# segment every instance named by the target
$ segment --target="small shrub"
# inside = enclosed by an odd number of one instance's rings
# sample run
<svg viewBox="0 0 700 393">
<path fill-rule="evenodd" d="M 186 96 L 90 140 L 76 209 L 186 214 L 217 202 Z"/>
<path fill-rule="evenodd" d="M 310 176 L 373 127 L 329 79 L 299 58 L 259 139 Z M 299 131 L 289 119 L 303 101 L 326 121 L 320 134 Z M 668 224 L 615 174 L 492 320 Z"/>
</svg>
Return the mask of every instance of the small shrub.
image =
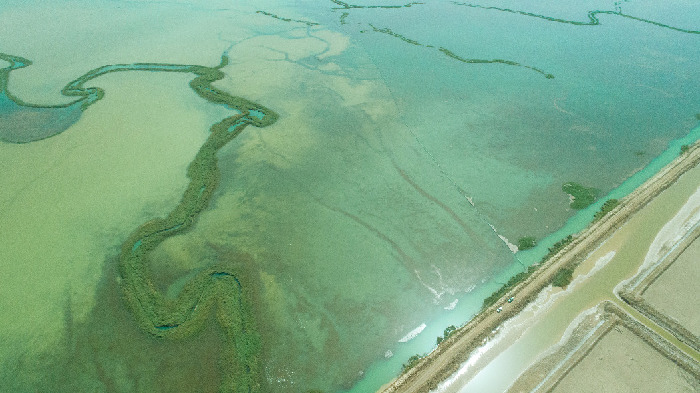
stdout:
<svg viewBox="0 0 700 393">
<path fill-rule="evenodd" d="M 689 151 L 690 147 L 689 145 L 682 145 L 680 149 L 680 153 L 682 154 L 686 154 Z"/>
<path fill-rule="evenodd" d="M 417 365 L 424 356 L 425 355 L 421 355 L 417 354 L 410 357 L 407 362 L 402 365 L 402 372 L 405 372 Z"/>
<path fill-rule="evenodd" d="M 560 251 L 567 245 L 573 241 L 573 237 L 572 235 L 568 235 L 567 237 L 561 240 L 556 243 L 551 247 L 548 249 L 548 253 L 542 260 L 543 263 L 545 261 Z"/>
<path fill-rule="evenodd" d="M 532 265 L 527 268 L 527 270 L 519 273 L 510 278 L 508 282 L 501 287 L 484 300 L 482 305 L 482 309 L 485 309 L 496 303 L 496 302 L 512 288 L 525 279 L 531 275 L 539 267 L 536 265 Z"/>
<path fill-rule="evenodd" d="M 601 208 L 594 216 L 594 222 L 599 220 L 602 218 L 616 207 L 619 205 L 619 200 L 615 199 L 610 199 L 605 202 Z"/>
<path fill-rule="evenodd" d="M 437 345 L 441 344 L 441 342 L 445 341 L 457 329 L 454 325 L 449 325 L 444 331 L 443 336 L 438 336 L 437 341 Z"/>
<path fill-rule="evenodd" d="M 513 287 L 530 276 L 533 272 L 537 270 L 540 264 L 535 264 L 530 266 L 524 271 L 517 274 L 510 278 L 509 281 L 500 288 L 484 299 L 482 306 L 482 310 L 487 308 L 494 304 Z M 573 241 L 573 235 L 569 235 L 555 244 L 548 249 L 548 254 L 542 258 L 541 262 L 544 262 L 560 251 L 566 246 Z"/>
</svg>

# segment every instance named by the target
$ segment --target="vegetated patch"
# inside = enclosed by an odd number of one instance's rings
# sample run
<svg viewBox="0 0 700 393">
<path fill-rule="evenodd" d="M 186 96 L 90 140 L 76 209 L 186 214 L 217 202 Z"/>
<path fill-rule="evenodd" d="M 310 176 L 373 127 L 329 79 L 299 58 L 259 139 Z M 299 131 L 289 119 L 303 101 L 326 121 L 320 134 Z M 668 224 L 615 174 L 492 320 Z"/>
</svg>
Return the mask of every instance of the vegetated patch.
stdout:
<svg viewBox="0 0 700 393">
<path fill-rule="evenodd" d="M 560 251 L 573 240 L 573 235 L 569 235 L 555 244 L 548 249 L 548 253 L 544 256 L 539 264 L 534 264 L 530 266 L 524 271 L 517 274 L 510 278 L 509 281 L 500 288 L 494 292 L 488 297 L 484 299 L 482 306 L 482 311 L 494 304 L 512 288 L 525 279 L 538 269 L 540 264 L 544 262 L 556 254 Z"/>
<path fill-rule="evenodd" d="M 537 269 L 538 265 L 530 265 L 526 270 L 515 275 L 509 279 L 509 281 L 500 288 L 494 292 L 488 297 L 483 300 L 482 310 L 487 308 L 494 304 L 504 295 L 512 288 L 525 279 L 531 275 Z"/>
<path fill-rule="evenodd" d="M 680 149 L 680 154 L 685 154 L 689 151 L 690 147 L 690 145 L 686 144 L 687 145 L 682 145 Z"/>
<path fill-rule="evenodd" d="M 407 362 L 402 365 L 402 373 L 404 373 L 409 370 L 415 366 L 419 363 L 421 359 L 425 357 L 425 355 L 421 355 L 417 354 L 410 357 Z"/>
<path fill-rule="evenodd" d="M 618 199 L 608 199 L 603 205 L 599 211 L 595 213 L 593 222 L 595 222 L 601 219 L 616 207 L 617 207 L 620 203 Z"/>
<path fill-rule="evenodd" d="M 548 249 L 548 253 L 543 257 L 542 262 L 546 261 L 548 259 L 560 251 L 567 245 L 573 241 L 573 237 L 572 235 L 568 235 L 568 236 L 561 240 L 557 242 L 551 247 Z"/>
<path fill-rule="evenodd" d="M 448 339 L 450 335 L 451 335 L 457 330 L 456 326 L 452 325 L 450 325 L 444 330 L 443 335 L 444 336 L 438 336 L 437 339 L 437 345 L 441 344 L 443 342 Z"/>
<path fill-rule="evenodd" d="M 533 248 L 536 246 L 537 242 L 536 238 L 532 236 L 526 236 L 518 239 L 518 249 L 521 250 L 525 250 Z"/>
<path fill-rule="evenodd" d="M 571 283 L 573 277 L 574 267 L 568 266 L 559 270 L 556 274 L 552 280 L 552 286 L 564 288 Z"/>
<path fill-rule="evenodd" d="M 579 210 L 585 208 L 594 202 L 599 193 L 598 189 L 590 187 L 586 187 L 580 184 L 573 182 L 568 182 L 562 185 L 562 190 L 573 198 L 570 204 L 571 209 Z"/>
</svg>

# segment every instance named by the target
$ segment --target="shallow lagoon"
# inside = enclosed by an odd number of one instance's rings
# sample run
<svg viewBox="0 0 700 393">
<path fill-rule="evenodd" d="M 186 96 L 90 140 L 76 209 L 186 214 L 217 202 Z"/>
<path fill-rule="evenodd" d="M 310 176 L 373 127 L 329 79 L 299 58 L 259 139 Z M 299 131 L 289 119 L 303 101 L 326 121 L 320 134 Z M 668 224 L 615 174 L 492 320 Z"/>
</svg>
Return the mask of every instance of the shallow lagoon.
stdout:
<svg viewBox="0 0 700 393">
<path fill-rule="evenodd" d="M 263 391 L 372 391 L 393 377 L 410 355 L 428 351 L 445 326 L 466 321 L 504 277 L 521 268 L 500 235 L 511 243 L 528 234 L 542 239 L 575 214 L 561 185 L 571 180 L 607 193 L 666 149 L 670 141 L 684 136 L 697 124 L 700 72 L 694 62 L 700 47 L 699 36 L 616 15 L 599 14 L 600 25 L 580 26 L 506 11 L 439 2 L 396 8 L 345 7 L 342 2 L 259 2 L 248 7 L 221 2 L 177 3 L 107 1 L 45 5 L 10 1 L 0 8 L 4 52 L 32 59 L 34 65 L 12 73 L 8 90 L 26 102 L 51 105 L 70 102 L 58 92 L 71 80 L 102 65 L 144 62 L 216 66 L 225 52 L 230 58 L 216 87 L 274 109 L 280 120 L 266 128 L 249 127 L 218 153 L 221 182 L 209 206 L 192 231 L 167 239 L 150 254 L 150 272 L 159 290 L 173 297 L 189 278 L 214 263 L 233 263 L 254 300 L 260 340 Z M 186 186 L 185 170 L 204 141 L 210 126 L 233 113 L 199 98 L 188 86 L 190 76 L 168 73 L 131 72 L 100 76 L 88 85 L 104 88 L 106 97 L 86 110 L 72 127 L 51 138 L 24 145 L 0 144 L 0 163 L 9 170 L 0 175 L 2 238 L 2 310 L 9 310 L 0 325 L 4 340 L 2 384 L 27 391 L 42 387 L 127 391 L 162 389 L 203 391 L 219 389 L 217 323 L 184 340 L 161 342 L 139 330 L 121 297 L 115 265 L 120 246 L 129 234 L 148 219 L 165 216 L 177 203 Z M 572 5 L 496 1 L 479 4 L 571 21 L 588 21 L 588 11 L 621 9 L 626 14 L 691 31 L 699 30 L 692 3 L 594 1 Z M 397 341 L 424 322 L 428 328 L 406 344 Z M 58 365 L 68 356 L 87 366 L 64 370 Z M 464 62 L 470 60 L 505 60 L 523 65 Z M 526 264 L 538 255 L 515 254 Z"/>
</svg>

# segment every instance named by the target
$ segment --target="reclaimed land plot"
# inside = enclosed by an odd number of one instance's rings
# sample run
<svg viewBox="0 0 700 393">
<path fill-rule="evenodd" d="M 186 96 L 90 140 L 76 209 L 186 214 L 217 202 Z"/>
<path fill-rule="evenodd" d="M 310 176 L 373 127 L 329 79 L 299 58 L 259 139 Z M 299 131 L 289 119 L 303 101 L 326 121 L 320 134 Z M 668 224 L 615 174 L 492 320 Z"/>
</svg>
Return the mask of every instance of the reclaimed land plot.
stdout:
<svg viewBox="0 0 700 393">
<path fill-rule="evenodd" d="M 571 334 L 557 350 L 539 361 L 519 377 L 508 392 L 551 392 L 555 393 L 578 392 L 620 392 L 624 391 L 647 392 L 679 392 L 696 391 L 700 385 L 700 367 L 694 360 L 635 319 L 611 302 L 607 301 L 598 305 L 595 313 L 587 316 L 578 324 Z"/>
<path fill-rule="evenodd" d="M 696 351 L 700 351 L 700 340 L 697 335 L 700 330 L 700 318 L 695 310 L 699 309 L 696 283 L 700 266 L 698 262 L 700 255 L 700 226 L 698 226 L 663 257 L 660 262 L 646 271 L 641 272 L 632 280 L 632 285 L 623 289 L 619 294 L 622 299 Z"/>
</svg>

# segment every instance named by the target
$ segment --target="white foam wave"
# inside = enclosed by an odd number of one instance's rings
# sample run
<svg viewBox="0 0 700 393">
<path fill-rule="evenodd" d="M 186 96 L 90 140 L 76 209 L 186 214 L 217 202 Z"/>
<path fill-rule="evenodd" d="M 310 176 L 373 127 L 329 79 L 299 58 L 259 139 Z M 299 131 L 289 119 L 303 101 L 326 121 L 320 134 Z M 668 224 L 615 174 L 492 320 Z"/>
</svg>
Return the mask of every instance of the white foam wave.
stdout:
<svg viewBox="0 0 700 393">
<path fill-rule="evenodd" d="M 449 304 L 449 305 L 444 307 L 445 310 L 451 310 L 455 309 L 455 308 L 458 303 L 459 299 L 455 299 L 454 301 Z"/>
<path fill-rule="evenodd" d="M 423 331 L 427 326 L 424 322 L 421 325 L 411 331 L 402 338 L 398 342 L 404 343 L 410 341 Z"/>
<path fill-rule="evenodd" d="M 498 237 L 505 243 L 512 253 L 516 253 L 519 249 L 518 246 L 510 242 L 509 241 L 506 237 L 499 234 Z"/>
</svg>

